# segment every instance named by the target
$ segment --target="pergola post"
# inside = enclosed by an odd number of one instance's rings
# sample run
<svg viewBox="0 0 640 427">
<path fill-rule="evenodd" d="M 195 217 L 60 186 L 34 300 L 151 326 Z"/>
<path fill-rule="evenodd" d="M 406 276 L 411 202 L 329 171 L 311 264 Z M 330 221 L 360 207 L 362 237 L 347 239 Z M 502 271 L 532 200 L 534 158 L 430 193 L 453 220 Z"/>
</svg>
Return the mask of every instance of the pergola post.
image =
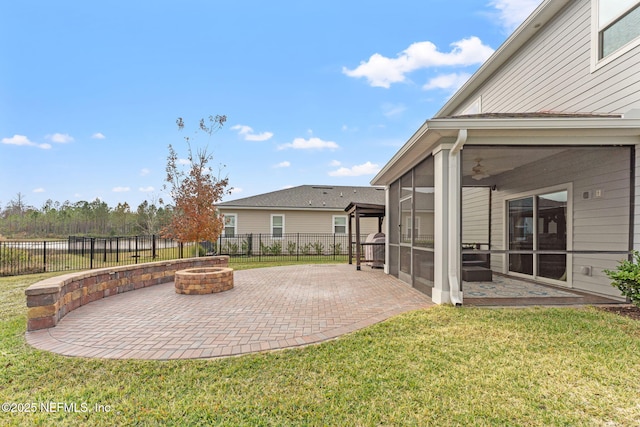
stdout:
<svg viewBox="0 0 640 427">
<path fill-rule="evenodd" d="M 352 216 L 350 212 L 348 215 L 348 264 L 352 266 L 353 250 L 353 246 L 352 248 L 353 243 L 352 228 Z"/>
<path fill-rule="evenodd" d="M 361 260 L 361 254 L 360 231 L 360 213 L 358 208 L 356 207 L 355 211 L 356 231 L 356 268 L 357 270 L 361 270 L 360 262 Z"/>
</svg>

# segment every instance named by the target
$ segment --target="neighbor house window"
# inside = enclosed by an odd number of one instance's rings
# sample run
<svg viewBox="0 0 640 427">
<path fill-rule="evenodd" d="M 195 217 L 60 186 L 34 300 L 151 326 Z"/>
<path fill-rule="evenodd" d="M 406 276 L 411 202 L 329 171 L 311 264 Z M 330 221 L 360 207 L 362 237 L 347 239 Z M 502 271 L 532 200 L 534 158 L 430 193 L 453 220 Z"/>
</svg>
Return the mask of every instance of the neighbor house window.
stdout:
<svg viewBox="0 0 640 427">
<path fill-rule="evenodd" d="M 632 47 L 640 43 L 640 1 L 636 0 L 597 0 L 597 17 L 598 59 L 601 60 L 618 51 L 625 46 Z M 624 53 L 627 49 L 619 53 Z"/>
<path fill-rule="evenodd" d="M 284 233 L 284 215 L 271 215 L 271 233 L 273 237 L 282 237 Z"/>
<path fill-rule="evenodd" d="M 224 214 L 224 237 L 235 237 L 237 230 L 237 214 Z"/>
<path fill-rule="evenodd" d="M 333 233 L 336 234 L 346 234 L 347 232 L 347 216 L 333 216 Z"/>
</svg>

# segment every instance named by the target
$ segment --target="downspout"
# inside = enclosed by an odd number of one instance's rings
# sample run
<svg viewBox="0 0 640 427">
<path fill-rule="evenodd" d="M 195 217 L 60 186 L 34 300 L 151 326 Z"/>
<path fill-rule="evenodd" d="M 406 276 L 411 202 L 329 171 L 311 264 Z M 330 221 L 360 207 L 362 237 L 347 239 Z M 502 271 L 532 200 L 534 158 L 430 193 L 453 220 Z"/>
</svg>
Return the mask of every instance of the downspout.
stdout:
<svg viewBox="0 0 640 427">
<path fill-rule="evenodd" d="M 462 305 L 463 296 L 460 287 L 460 280 L 458 275 L 460 266 L 460 257 L 461 243 L 460 238 L 461 208 L 460 204 L 461 196 L 461 174 L 460 170 L 461 164 L 459 154 L 467 140 L 468 133 L 466 129 L 460 129 L 458 133 L 457 139 L 449 153 L 449 213 L 448 236 L 449 243 L 448 270 L 451 303 L 455 306 Z"/>
</svg>

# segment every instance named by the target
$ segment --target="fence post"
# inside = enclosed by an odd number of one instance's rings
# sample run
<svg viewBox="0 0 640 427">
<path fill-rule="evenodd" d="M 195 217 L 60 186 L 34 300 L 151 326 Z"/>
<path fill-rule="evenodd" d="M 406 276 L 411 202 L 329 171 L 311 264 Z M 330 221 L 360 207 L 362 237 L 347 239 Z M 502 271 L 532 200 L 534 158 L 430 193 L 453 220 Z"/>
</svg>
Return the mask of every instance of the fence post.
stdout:
<svg viewBox="0 0 640 427">
<path fill-rule="evenodd" d="M 154 233 L 152 236 L 152 259 L 156 259 L 157 255 L 156 250 L 157 250 L 156 243 L 156 236 Z"/>
<path fill-rule="evenodd" d="M 258 259 L 259 263 L 261 261 L 263 245 L 262 244 L 261 234 L 263 233 L 259 233 L 259 261 Z"/>
<path fill-rule="evenodd" d="M 46 241 L 43 241 L 43 272 L 47 272 L 47 262 Z"/>
<path fill-rule="evenodd" d="M 135 264 L 139 263 L 138 262 L 138 258 L 139 256 L 138 249 L 138 237 L 136 234 L 135 239 L 135 254 L 134 252 Z"/>
<path fill-rule="evenodd" d="M 116 263 L 119 263 L 119 242 L 120 238 L 118 237 L 116 237 Z"/>
<path fill-rule="evenodd" d="M 93 264 L 95 245 L 95 238 L 91 238 L 90 241 L 90 269 L 93 269 Z"/>
<path fill-rule="evenodd" d="M 300 249 L 300 234 L 298 231 L 297 235 L 296 252 L 296 259 L 297 263 L 299 261 Z"/>
<path fill-rule="evenodd" d="M 336 258 L 336 251 L 337 253 L 336 246 L 336 235 L 334 231 L 333 236 L 333 250 L 332 248 L 333 255 L 333 259 L 335 262 Z"/>
</svg>

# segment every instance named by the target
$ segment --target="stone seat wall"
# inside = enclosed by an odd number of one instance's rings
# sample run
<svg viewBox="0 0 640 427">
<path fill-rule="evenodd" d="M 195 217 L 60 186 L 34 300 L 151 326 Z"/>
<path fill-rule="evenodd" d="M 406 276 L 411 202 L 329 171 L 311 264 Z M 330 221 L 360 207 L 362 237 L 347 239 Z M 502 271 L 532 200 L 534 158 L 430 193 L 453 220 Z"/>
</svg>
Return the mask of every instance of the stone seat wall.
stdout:
<svg viewBox="0 0 640 427">
<path fill-rule="evenodd" d="M 81 306 L 97 300 L 117 294 L 173 281 L 176 271 L 186 269 L 200 267 L 228 267 L 229 256 L 213 256 L 207 257 L 180 259 L 98 269 L 73 273 L 52 277 L 33 284 L 25 290 L 28 310 L 27 330 L 31 331 L 53 327 L 67 314 Z"/>
</svg>

